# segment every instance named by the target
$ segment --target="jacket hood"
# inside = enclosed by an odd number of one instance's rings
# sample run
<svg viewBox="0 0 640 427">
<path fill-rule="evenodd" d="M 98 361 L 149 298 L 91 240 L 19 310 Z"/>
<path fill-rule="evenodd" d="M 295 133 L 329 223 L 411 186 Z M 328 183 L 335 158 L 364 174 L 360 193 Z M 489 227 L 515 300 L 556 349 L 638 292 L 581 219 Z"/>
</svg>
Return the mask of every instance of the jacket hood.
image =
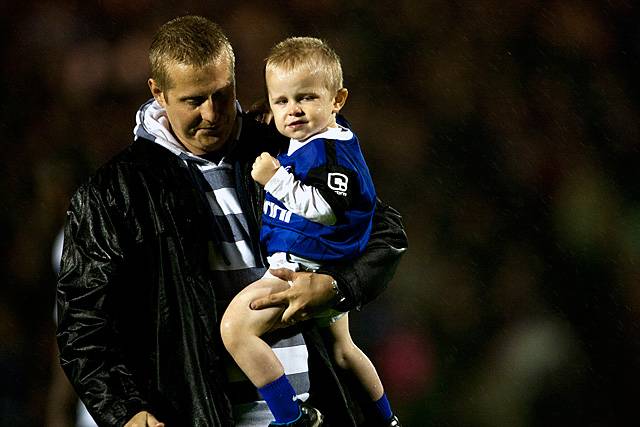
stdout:
<svg viewBox="0 0 640 427">
<path fill-rule="evenodd" d="M 135 140 L 142 138 L 152 141 L 162 146 L 177 155 L 188 152 L 177 140 L 172 133 L 166 111 L 153 97 L 139 108 L 136 114 L 136 125 L 133 131 Z"/>
</svg>

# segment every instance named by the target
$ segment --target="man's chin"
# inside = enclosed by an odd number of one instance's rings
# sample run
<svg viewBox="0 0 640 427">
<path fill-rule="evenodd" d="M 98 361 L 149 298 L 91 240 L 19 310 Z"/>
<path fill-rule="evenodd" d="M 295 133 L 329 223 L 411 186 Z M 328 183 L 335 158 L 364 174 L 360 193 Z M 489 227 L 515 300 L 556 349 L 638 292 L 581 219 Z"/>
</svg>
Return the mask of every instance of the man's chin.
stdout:
<svg viewBox="0 0 640 427">
<path fill-rule="evenodd" d="M 226 141 L 226 137 L 225 140 L 218 135 L 209 135 L 203 138 L 198 138 L 198 142 L 201 148 L 202 147 L 204 151 L 209 152 L 217 151 L 223 147 Z"/>
<path fill-rule="evenodd" d="M 187 150 L 196 155 L 201 155 L 219 150 L 224 146 L 225 141 L 218 137 L 202 137 L 202 135 L 198 135 L 198 137 L 189 139 L 188 141 L 183 141 L 183 144 Z"/>
</svg>

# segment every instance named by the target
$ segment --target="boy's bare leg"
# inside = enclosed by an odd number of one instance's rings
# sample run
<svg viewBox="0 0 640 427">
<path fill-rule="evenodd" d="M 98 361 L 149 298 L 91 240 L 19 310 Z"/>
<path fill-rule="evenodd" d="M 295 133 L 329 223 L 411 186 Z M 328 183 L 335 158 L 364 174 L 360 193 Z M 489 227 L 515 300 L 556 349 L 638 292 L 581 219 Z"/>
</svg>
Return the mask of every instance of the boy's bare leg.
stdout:
<svg viewBox="0 0 640 427">
<path fill-rule="evenodd" d="M 352 371 L 366 390 L 372 401 L 376 401 L 382 397 L 384 391 L 381 381 L 373 364 L 360 348 L 356 346 L 351 337 L 349 330 L 348 313 L 340 318 L 329 326 L 334 342 L 333 347 L 334 359 L 338 366 L 343 369 Z"/>
<path fill-rule="evenodd" d="M 264 297 L 272 293 L 283 291 L 289 288 L 288 282 L 275 278 L 263 278 L 249 285 L 236 295 L 227 308 L 221 320 L 221 334 L 223 342 L 227 350 L 241 369 L 256 387 L 260 388 L 276 380 L 284 374 L 284 370 L 279 360 L 269 345 L 260 338 L 265 332 L 284 326 L 281 322 L 281 316 L 285 307 L 276 307 L 257 310 L 252 310 L 249 305 L 254 299 Z"/>
</svg>

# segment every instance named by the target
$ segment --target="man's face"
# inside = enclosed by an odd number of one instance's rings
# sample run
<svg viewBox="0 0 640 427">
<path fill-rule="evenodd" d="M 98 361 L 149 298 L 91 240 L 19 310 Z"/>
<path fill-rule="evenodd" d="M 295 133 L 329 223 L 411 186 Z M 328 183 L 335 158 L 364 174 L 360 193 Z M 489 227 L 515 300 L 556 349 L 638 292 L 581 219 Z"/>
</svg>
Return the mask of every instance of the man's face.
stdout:
<svg viewBox="0 0 640 427">
<path fill-rule="evenodd" d="M 200 155 L 213 152 L 222 148 L 229 138 L 234 127 L 236 115 L 236 102 L 235 86 L 228 59 L 224 58 L 203 67 L 196 67 L 189 65 L 174 63 L 167 65 L 167 72 L 172 83 L 171 87 L 163 91 L 157 86 L 154 80 L 150 78 L 149 83 L 152 93 L 161 106 L 165 108 L 173 133 L 182 144 L 193 154 Z"/>
<path fill-rule="evenodd" d="M 321 74 L 309 72 L 305 70 L 286 70 L 277 67 L 268 69 L 265 76 L 270 104 L 276 126 L 279 132 L 288 137 L 303 141 L 312 136 L 323 131 L 328 127 L 335 126 L 335 113 L 339 111 L 346 98 L 346 90 L 341 90 L 336 94 L 329 91 L 325 85 Z"/>
</svg>

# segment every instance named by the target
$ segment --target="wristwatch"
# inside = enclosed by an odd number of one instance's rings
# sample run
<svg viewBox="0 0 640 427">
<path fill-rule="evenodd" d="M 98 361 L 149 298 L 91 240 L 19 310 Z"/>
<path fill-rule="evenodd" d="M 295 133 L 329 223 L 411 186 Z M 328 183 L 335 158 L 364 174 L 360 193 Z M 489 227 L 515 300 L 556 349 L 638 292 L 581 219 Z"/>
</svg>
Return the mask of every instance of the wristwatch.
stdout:
<svg viewBox="0 0 640 427">
<path fill-rule="evenodd" d="M 346 298 L 338 286 L 337 282 L 334 278 L 331 283 L 332 289 L 334 293 L 334 297 L 331 304 L 332 307 L 335 308 L 341 304 L 346 300 Z"/>
</svg>

